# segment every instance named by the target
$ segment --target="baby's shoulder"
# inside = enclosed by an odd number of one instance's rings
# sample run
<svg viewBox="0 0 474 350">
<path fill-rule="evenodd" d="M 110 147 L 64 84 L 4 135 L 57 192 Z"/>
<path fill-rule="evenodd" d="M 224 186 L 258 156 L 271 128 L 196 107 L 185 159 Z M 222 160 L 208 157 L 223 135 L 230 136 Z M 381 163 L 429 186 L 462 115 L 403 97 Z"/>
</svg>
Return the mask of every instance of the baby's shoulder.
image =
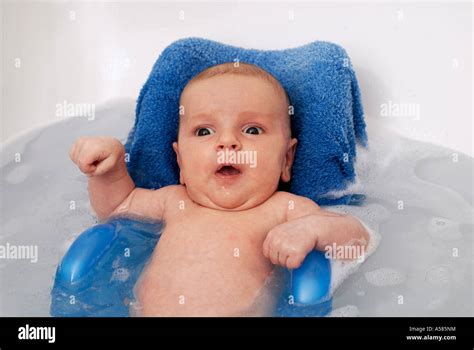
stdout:
<svg viewBox="0 0 474 350">
<path fill-rule="evenodd" d="M 170 193 L 179 193 L 183 191 L 185 191 L 185 186 L 180 184 L 175 184 L 177 185 L 171 185 L 165 186 L 159 189 L 161 190 L 165 190 Z"/>
<path fill-rule="evenodd" d="M 283 191 L 278 191 L 274 193 L 275 194 L 271 197 L 271 201 L 275 203 L 281 204 L 290 205 L 293 203 L 300 202 L 312 201 L 308 198 L 293 194 L 289 192 Z"/>
<path fill-rule="evenodd" d="M 271 210 L 275 213 L 280 213 L 286 217 L 286 213 L 288 209 L 293 205 L 297 196 L 291 193 L 283 191 L 276 191 L 266 202 L 266 207 Z"/>
<path fill-rule="evenodd" d="M 285 216 L 289 219 L 318 211 L 320 209 L 317 203 L 308 198 L 283 191 L 278 191 L 273 195 L 271 199 L 273 202 L 271 207 L 277 208 L 282 208 L 285 212 Z"/>
<path fill-rule="evenodd" d="M 169 199 L 174 200 L 172 199 L 181 198 L 187 195 L 185 188 L 183 185 L 168 185 L 156 190 L 155 191 L 156 194 L 164 197 L 168 200 Z"/>
<path fill-rule="evenodd" d="M 292 199 L 293 194 L 283 191 L 277 191 L 271 196 L 270 201 L 271 201 L 275 203 L 284 202 L 285 202 Z"/>
</svg>

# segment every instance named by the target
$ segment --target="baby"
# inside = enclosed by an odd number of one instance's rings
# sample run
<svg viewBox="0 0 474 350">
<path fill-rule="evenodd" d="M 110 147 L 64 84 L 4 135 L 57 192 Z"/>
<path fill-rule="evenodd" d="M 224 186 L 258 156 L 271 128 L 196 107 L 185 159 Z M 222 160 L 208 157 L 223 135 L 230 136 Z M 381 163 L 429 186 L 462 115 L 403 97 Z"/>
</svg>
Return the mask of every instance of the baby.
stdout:
<svg viewBox="0 0 474 350">
<path fill-rule="evenodd" d="M 172 144 L 180 168 L 179 185 L 168 186 L 155 190 L 137 188 L 128 173 L 124 159 L 124 147 L 118 140 L 108 137 L 80 137 L 71 148 L 70 158 L 89 178 L 89 191 L 91 204 L 100 221 L 112 216 L 123 215 L 163 220 L 165 224 L 161 238 L 135 289 L 141 316 L 212 316 L 269 315 L 272 305 L 271 298 L 261 307 L 256 307 L 256 300 L 264 294 L 273 294 L 266 282 L 276 264 L 291 269 L 298 268 L 308 253 L 315 249 L 323 251 L 329 246 L 355 245 L 363 250 L 368 243 L 369 234 L 361 223 L 353 217 L 325 211 L 309 199 L 278 190 L 279 183 L 290 181 L 297 141 L 291 134 L 288 97 L 279 82 L 267 72 L 253 65 L 226 63 L 209 68 L 192 79 L 183 90 L 180 100 L 180 123 L 177 141 Z"/>
</svg>

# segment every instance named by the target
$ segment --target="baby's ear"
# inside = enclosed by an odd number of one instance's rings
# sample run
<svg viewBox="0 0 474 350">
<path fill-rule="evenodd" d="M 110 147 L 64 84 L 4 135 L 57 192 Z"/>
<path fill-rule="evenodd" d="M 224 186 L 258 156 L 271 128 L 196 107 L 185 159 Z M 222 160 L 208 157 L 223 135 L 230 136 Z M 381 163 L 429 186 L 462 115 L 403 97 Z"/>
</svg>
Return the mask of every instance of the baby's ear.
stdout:
<svg viewBox="0 0 474 350">
<path fill-rule="evenodd" d="M 178 145 L 178 144 L 177 142 L 173 142 L 172 145 L 173 149 L 178 157 L 179 154 Z"/>
<path fill-rule="evenodd" d="M 185 184 L 184 181 L 182 174 L 181 167 L 181 161 L 178 147 L 178 143 L 177 142 L 173 142 L 172 146 L 174 151 L 175 151 L 176 155 L 177 162 L 180 169 L 180 180 L 179 178 L 180 183 L 184 185 Z"/>
<path fill-rule="evenodd" d="M 289 182 L 291 178 L 291 169 L 293 164 L 296 148 L 297 143 L 297 139 L 296 138 L 292 138 L 288 144 L 288 146 L 284 161 L 283 167 L 281 175 L 281 180 L 284 182 Z"/>
</svg>

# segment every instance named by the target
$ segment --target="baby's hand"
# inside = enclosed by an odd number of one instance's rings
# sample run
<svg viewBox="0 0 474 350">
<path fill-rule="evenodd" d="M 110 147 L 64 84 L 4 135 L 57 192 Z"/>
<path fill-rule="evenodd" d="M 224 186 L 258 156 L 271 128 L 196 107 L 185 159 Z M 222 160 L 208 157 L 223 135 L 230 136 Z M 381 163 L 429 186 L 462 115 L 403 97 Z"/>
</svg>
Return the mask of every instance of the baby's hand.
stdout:
<svg viewBox="0 0 474 350">
<path fill-rule="evenodd" d="M 120 141 L 111 137 L 80 137 L 72 146 L 69 154 L 71 159 L 79 168 L 82 172 L 89 176 L 97 176 L 105 174 L 115 170 L 119 169 L 122 164 L 125 165 L 124 158 L 124 148 Z"/>
<path fill-rule="evenodd" d="M 271 260 L 273 264 L 282 266 L 291 269 L 298 268 L 302 263 L 308 253 L 315 249 L 317 238 L 317 234 L 312 230 L 308 230 L 308 228 L 304 221 L 295 220 L 278 225 L 271 230 L 270 230 L 263 244 L 263 252 L 264 256 Z"/>
</svg>

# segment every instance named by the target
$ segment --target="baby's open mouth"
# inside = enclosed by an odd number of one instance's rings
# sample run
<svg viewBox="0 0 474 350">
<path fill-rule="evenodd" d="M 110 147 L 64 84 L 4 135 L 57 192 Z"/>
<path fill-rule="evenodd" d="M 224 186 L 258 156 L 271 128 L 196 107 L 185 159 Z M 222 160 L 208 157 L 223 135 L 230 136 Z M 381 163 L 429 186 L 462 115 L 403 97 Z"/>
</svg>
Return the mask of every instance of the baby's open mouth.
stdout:
<svg viewBox="0 0 474 350">
<path fill-rule="evenodd" d="M 231 177 L 237 175 L 238 175 L 242 172 L 237 167 L 229 164 L 225 165 L 224 164 L 219 166 L 215 174 L 221 177 Z"/>
</svg>

